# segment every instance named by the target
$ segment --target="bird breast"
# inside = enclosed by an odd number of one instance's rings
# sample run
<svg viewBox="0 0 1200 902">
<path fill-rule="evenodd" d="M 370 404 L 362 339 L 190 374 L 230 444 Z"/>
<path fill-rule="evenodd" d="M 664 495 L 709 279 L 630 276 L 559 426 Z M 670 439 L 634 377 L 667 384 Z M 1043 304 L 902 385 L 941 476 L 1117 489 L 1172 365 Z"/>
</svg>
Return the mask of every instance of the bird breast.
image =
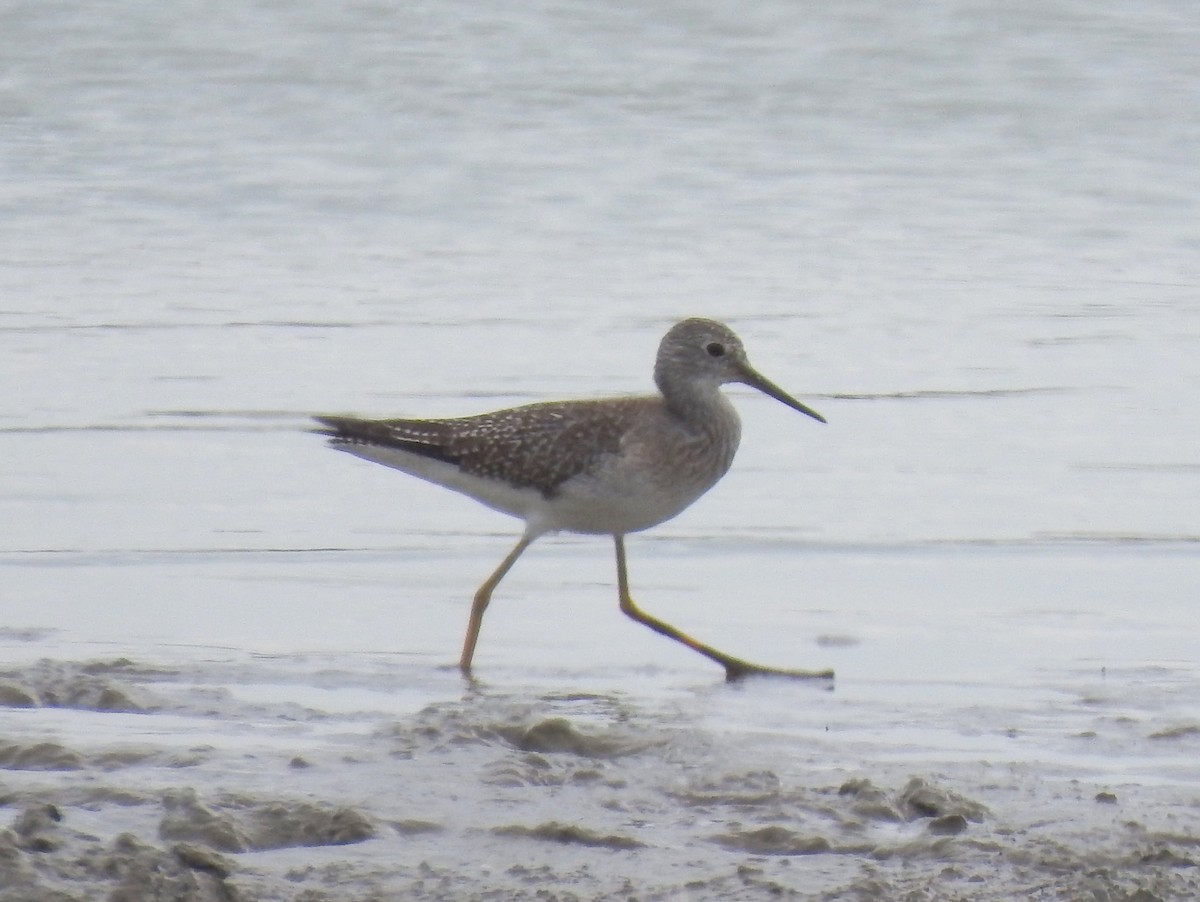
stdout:
<svg viewBox="0 0 1200 902">
<path fill-rule="evenodd" d="M 622 437 L 618 449 L 559 486 L 545 524 L 530 522 L 531 529 L 564 530 L 587 533 L 623 534 L 647 529 L 676 516 L 709 490 L 729 470 L 740 439 L 740 423 L 729 401 L 720 396 L 719 416 L 709 415 L 701 421 L 691 422 L 681 419 L 661 405 L 643 414 Z"/>
</svg>

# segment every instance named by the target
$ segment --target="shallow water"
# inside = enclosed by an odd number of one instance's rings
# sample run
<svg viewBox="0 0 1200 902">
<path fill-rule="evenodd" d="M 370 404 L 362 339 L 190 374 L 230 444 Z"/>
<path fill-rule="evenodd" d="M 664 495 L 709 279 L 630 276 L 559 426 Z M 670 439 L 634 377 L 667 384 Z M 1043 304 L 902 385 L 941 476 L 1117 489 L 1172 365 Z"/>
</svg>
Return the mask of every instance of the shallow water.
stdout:
<svg viewBox="0 0 1200 902">
<path fill-rule="evenodd" d="M 611 9 L 585 4 L 409 7 L 252 3 L 226 13 L 191 4 L 69 10 L 36 4 L 10 9 L 0 32 L 0 299 L 0 569 L 0 899 L 265 899 L 1195 898 L 1200 837 L 1200 685 L 1194 611 L 1200 574 L 1198 176 L 1200 17 L 1185 3 L 1056 3 L 934 3 L 918 13 L 884 4 Z M 517 524 L 437 488 L 329 451 L 306 430 L 310 412 L 447 415 L 557 397 L 645 391 L 661 332 L 687 314 L 728 319 L 762 372 L 829 417 L 825 428 L 736 387 L 745 443 L 727 479 L 677 520 L 628 541 L 633 595 L 651 612 L 732 653 L 782 667 L 836 668 L 835 687 L 757 681 L 727 686 L 710 664 L 619 616 L 610 541 L 566 536 L 539 541 L 502 585 L 484 625 L 473 688 L 453 670 L 472 591 L 515 541 Z"/>
</svg>

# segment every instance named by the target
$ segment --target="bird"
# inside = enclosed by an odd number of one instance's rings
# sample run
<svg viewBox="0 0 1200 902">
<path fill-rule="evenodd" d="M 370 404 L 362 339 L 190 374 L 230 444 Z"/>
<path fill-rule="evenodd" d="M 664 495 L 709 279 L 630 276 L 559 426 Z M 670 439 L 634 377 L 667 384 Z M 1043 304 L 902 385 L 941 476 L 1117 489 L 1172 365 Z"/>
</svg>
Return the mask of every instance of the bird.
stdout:
<svg viewBox="0 0 1200 902">
<path fill-rule="evenodd" d="M 542 535 L 559 531 L 612 536 L 615 547 L 619 608 L 626 616 L 722 665 L 728 682 L 756 675 L 831 680 L 832 670 L 792 670 L 761 666 L 719 651 L 640 609 L 630 594 L 624 538 L 673 518 L 711 489 L 730 468 L 740 441 L 741 419 L 720 386 L 733 383 L 748 385 L 823 424 L 827 420 L 753 369 L 740 338 L 725 324 L 706 318 L 687 318 L 672 325 L 659 343 L 653 374 L 657 392 L 653 395 L 541 402 L 470 416 L 441 419 L 375 419 L 328 415 L 313 417 L 333 448 L 396 469 L 463 494 L 525 523 L 520 539 L 474 594 L 459 664 L 462 675 L 472 680 L 472 664 L 483 618 L 495 590 L 527 548 Z"/>
</svg>

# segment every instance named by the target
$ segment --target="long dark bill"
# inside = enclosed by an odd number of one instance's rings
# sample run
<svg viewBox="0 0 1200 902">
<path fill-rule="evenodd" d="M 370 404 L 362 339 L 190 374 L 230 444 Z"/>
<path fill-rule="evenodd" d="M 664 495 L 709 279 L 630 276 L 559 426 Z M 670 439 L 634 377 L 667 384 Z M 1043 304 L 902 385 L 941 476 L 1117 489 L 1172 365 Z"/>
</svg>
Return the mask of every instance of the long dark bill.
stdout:
<svg viewBox="0 0 1200 902">
<path fill-rule="evenodd" d="M 827 422 L 823 416 L 795 399 L 755 370 L 749 367 L 745 367 L 742 373 L 744 384 L 753 387 L 793 409 L 809 416 L 822 423 Z"/>
</svg>

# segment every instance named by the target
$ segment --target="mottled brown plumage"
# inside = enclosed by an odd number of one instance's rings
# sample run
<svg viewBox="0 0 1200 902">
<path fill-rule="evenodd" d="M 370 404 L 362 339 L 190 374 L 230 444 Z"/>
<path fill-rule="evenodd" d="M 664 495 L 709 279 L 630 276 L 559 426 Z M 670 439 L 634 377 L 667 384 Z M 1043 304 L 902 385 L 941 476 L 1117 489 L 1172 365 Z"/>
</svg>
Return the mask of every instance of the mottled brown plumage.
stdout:
<svg viewBox="0 0 1200 902">
<path fill-rule="evenodd" d="M 636 417 L 636 408 L 646 405 L 650 399 L 630 398 L 601 401 L 546 402 L 461 418 L 416 420 L 407 419 L 366 420 L 344 417 L 319 417 L 339 443 L 384 445 L 454 465 L 467 474 L 484 479 L 499 480 L 518 487 L 535 489 L 550 500 L 564 482 L 594 467 L 599 458 L 617 453 L 631 417 Z"/>
<path fill-rule="evenodd" d="M 493 590 L 528 545 L 545 532 L 559 530 L 613 535 L 616 545 L 621 606 L 626 614 L 720 663 L 730 679 L 752 673 L 829 677 L 829 672 L 776 671 L 758 667 L 716 651 L 640 611 L 628 595 L 623 535 L 645 529 L 677 515 L 716 483 L 730 467 L 740 439 L 739 417 L 718 388 L 729 381 L 745 383 L 822 422 L 823 418 L 782 391 L 751 368 L 739 339 L 728 327 L 710 320 L 690 319 L 674 325 L 661 342 L 654 372 L 658 396 L 539 403 L 461 418 L 372 420 L 343 416 L 317 417 L 334 447 L 459 491 L 525 521 L 525 535 L 476 594 L 459 667 L 469 673 L 482 617 Z"/>
</svg>

